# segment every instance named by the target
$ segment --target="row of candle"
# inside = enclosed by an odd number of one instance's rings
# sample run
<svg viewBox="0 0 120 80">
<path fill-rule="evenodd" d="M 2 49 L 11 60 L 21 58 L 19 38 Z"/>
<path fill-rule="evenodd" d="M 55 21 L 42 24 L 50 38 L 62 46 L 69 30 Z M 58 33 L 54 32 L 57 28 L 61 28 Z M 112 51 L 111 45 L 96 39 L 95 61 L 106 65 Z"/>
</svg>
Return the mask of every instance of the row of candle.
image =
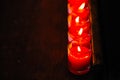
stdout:
<svg viewBox="0 0 120 80">
<path fill-rule="evenodd" d="M 92 40 L 91 32 L 91 28 L 90 13 L 89 0 L 68 0 L 68 62 L 69 68 L 71 72 L 78 75 L 87 73 L 89 71 L 91 58 L 92 53 L 91 48 L 91 38 Z"/>
</svg>

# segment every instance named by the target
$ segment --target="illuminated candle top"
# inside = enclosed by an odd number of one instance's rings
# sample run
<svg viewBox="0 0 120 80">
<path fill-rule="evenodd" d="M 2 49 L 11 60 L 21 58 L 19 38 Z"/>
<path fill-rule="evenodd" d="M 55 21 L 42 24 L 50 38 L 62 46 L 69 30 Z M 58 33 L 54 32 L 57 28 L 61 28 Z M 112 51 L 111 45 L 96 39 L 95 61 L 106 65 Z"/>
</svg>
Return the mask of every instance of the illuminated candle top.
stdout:
<svg viewBox="0 0 120 80">
<path fill-rule="evenodd" d="M 82 58 L 80 59 L 87 57 L 85 56 L 89 56 L 91 52 L 91 50 L 85 47 L 81 46 L 76 43 L 71 43 L 70 45 L 69 43 L 68 49 L 68 53 L 73 56 L 77 58 Z"/>
</svg>

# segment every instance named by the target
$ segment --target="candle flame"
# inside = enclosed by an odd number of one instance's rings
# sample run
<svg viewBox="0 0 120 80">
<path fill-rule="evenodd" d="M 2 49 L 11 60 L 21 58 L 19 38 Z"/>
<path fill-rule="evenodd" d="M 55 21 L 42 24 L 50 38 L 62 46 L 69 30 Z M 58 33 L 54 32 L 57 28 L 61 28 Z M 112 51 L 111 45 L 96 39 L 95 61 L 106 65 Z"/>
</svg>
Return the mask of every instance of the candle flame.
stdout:
<svg viewBox="0 0 120 80">
<path fill-rule="evenodd" d="M 80 46 L 77 47 L 79 53 L 81 50 Z"/>
<path fill-rule="evenodd" d="M 83 28 L 79 28 L 81 29 L 79 30 L 78 35 L 81 35 L 83 32 Z"/>
<path fill-rule="evenodd" d="M 79 23 L 79 17 L 80 16 L 76 17 L 75 22 L 78 23 Z"/>
<path fill-rule="evenodd" d="M 85 2 L 83 2 L 79 7 L 78 9 L 80 10 L 84 8 L 85 6 Z"/>
</svg>

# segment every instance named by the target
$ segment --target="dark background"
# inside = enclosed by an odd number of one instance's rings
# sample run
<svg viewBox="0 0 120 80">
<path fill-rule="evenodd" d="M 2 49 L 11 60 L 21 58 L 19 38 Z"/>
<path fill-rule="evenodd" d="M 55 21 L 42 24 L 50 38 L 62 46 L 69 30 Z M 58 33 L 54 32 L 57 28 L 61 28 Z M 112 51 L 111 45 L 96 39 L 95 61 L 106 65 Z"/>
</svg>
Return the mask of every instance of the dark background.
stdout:
<svg viewBox="0 0 120 80">
<path fill-rule="evenodd" d="M 119 47 L 119 5 L 116 1 L 104 0 L 93 0 L 93 4 L 98 6 L 94 7 L 97 9 L 97 18 L 98 17 L 97 21 L 100 27 L 100 35 L 102 47 L 103 61 L 102 66 L 101 64 L 94 67 L 93 68 L 89 73 L 89 74 L 82 76 L 76 76 L 69 73 L 67 65 L 67 4 L 67 0 L 2 0 L 1 3 L 1 17 L 2 21 L 0 27 L 0 47 L 1 71 L 2 75 L 0 75 L 1 80 L 120 80 L 120 73 L 119 52 L 120 54 Z"/>
</svg>

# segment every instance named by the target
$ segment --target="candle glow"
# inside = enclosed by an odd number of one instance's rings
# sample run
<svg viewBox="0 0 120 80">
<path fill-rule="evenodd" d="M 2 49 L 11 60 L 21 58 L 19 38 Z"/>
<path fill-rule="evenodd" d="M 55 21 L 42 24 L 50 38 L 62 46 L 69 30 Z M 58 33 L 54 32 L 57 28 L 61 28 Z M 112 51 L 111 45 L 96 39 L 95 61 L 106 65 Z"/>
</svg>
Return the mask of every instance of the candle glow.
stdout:
<svg viewBox="0 0 120 80">
<path fill-rule="evenodd" d="M 89 70 L 91 58 L 92 53 L 91 44 L 91 38 L 92 40 L 91 31 L 90 12 L 90 9 L 88 5 L 89 4 L 89 0 L 68 0 L 68 56 L 69 70 L 73 73 L 79 75 L 87 73 Z"/>
</svg>

